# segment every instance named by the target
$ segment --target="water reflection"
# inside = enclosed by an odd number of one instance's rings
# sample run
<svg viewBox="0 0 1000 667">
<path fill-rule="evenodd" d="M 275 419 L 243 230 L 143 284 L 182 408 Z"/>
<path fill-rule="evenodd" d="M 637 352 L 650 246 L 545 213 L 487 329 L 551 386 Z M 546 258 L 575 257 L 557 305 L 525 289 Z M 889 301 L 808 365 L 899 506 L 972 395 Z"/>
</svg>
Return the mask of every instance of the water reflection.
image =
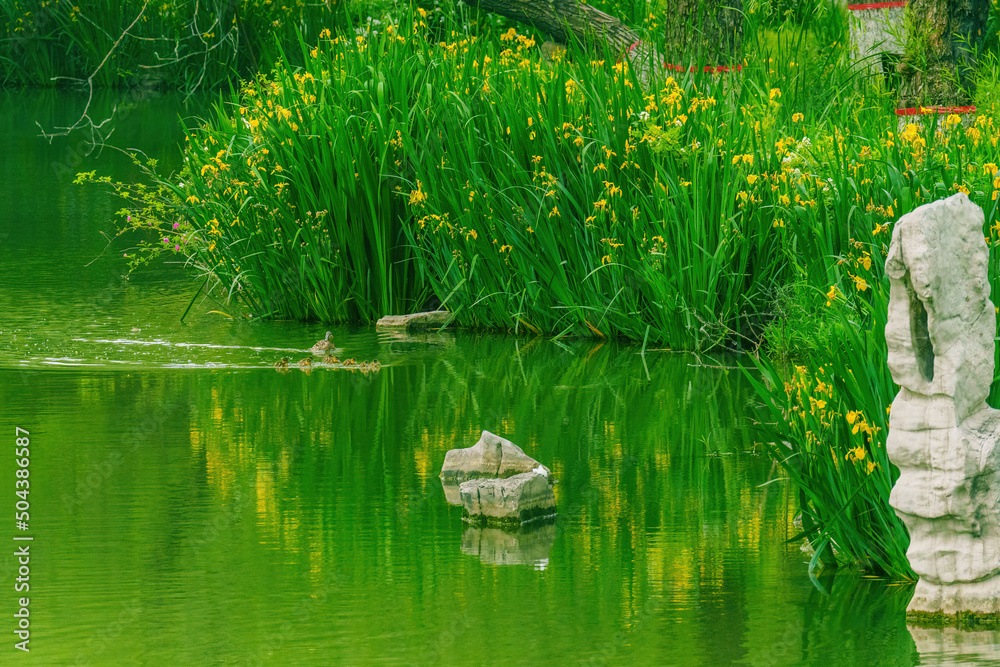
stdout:
<svg viewBox="0 0 1000 667">
<path fill-rule="evenodd" d="M 134 645 L 184 661 L 249 660 L 263 635 L 283 636 L 295 665 L 351 661 L 357 653 L 411 662 L 413 647 L 432 641 L 442 662 L 477 662 L 478 641 L 439 645 L 432 639 L 459 618 L 470 637 L 513 638 L 582 661 L 676 664 L 853 664 L 860 656 L 882 665 L 904 650 L 892 642 L 909 641 L 901 610 L 888 609 L 885 596 L 843 577 L 825 597 L 811 587 L 796 547 L 786 545 L 792 504 L 773 486 L 758 488 L 771 465 L 753 452 L 739 407 L 747 395 L 738 375 L 689 411 L 679 409 L 686 386 L 716 386 L 694 376 L 715 371 L 678 356 L 649 357 L 650 381 L 633 352 L 617 346 L 531 344 L 500 337 L 457 334 L 448 354 L 393 365 L 374 375 L 277 373 L 272 370 L 27 371 L 0 371 L 0 400 L 27 426 L 34 425 L 46 440 L 32 465 L 50 491 L 39 492 L 39 515 L 47 518 L 38 538 L 50 546 L 38 573 L 66 584 L 38 591 L 37 608 L 65 645 L 76 647 L 109 619 L 104 599 L 132 601 L 141 608 Z M 489 419 L 554 467 L 559 522 L 512 532 L 469 527 L 446 501 L 438 476 L 446 450 L 471 444 Z M 287 617 L 312 599 L 310 618 L 286 636 L 274 617 Z M 342 330 L 343 340 L 381 356 L 378 336 Z M 182 615 L 218 619 L 216 632 L 197 631 L 178 620 Z M 495 653 L 500 662 L 518 659 L 522 643 Z M 114 659 L 133 662 L 135 654 L 115 647 Z M 873 644 L 873 627 L 885 640 Z"/>
<path fill-rule="evenodd" d="M 996 630 L 973 631 L 954 628 L 922 628 L 909 625 L 909 630 L 915 642 L 916 649 L 919 653 L 921 665 L 943 666 L 972 665 L 1000 665 L 1000 631 Z"/>
<path fill-rule="evenodd" d="M 470 526 L 465 529 L 461 537 L 461 551 L 466 554 L 477 556 L 482 563 L 497 565 L 532 565 L 540 571 L 548 567 L 550 553 L 556 538 L 556 518 L 544 521 L 529 522 L 517 528 L 510 529 Z"/>
<path fill-rule="evenodd" d="M 462 504 L 460 494 L 460 484 L 449 483 L 443 480 L 442 480 L 441 485 L 445 500 L 452 505 L 461 506 Z"/>
<path fill-rule="evenodd" d="M 823 591 L 814 588 L 808 592 L 805 603 L 799 611 L 776 618 L 756 617 L 748 626 L 747 655 L 738 663 L 753 665 L 858 665 L 907 666 L 921 664 L 914 642 L 905 625 L 905 610 L 914 587 L 888 585 L 883 581 L 863 578 L 852 572 L 843 572 L 820 581 Z"/>
</svg>

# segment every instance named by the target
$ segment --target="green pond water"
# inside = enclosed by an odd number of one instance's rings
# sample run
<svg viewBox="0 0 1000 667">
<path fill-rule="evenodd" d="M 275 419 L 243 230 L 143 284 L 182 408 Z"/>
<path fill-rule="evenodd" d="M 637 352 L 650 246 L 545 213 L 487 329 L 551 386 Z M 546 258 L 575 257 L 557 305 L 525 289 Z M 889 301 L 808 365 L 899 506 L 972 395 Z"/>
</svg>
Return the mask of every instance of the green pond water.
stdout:
<svg viewBox="0 0 1000 667">
<path fill-rule="evenodd" d="M 7 523 L 0 524 L 2 589 L 0 664 L 59 665 L 615 664 L 684 665 L 984 665 L 1000 663 L 1000 633 L 907 628 L 904 611 L 911 590 L 846 572 L 812 582 L 794 535 L 794 503 L 781 482 L 761 487 L 775 472 L 752 438 L 753 397 L 730 360 L 705 359 L 607 342 L 531 340 L 463 332 L 402 336 L 361 328 L 334 328 L 339 357 L 381 361 L 377 374 L 322 368 L 277 372 L 271 365 L 285 354 L 298 360 L 327 328 L 317 324 L 240 322 L 209 311 L 233 309 L 202 297 L 179 322 L 199 283 L 182 266 L 158 264 L 122 281 L 128 238 L 107 242 L 119 204 L 99 188 L 72 185 L 73 173 L 94 169 L 120 179 L 139 177 L 125 156 L 110 147 L 88 156 L 80 133 L 48 143 L 38 137 L 37 120 L 45 129 L 74 122 L 86 98 L 67 92 L 0 92 L 0 440 L 8 449 L 0 464 Z M 445 499 L 437 476 L 447 449 L 473 445 L 483 428 L 501 434 L 553 469 L 558 520 L 509 532 L 470 527 Z M 207 109 L 166 95 L 104 95 L 95 100 L 94 119 L 117 104 L 120 116 L 108 145 L 139 148 L 174 169 L 180 157 L 178 119 Z M 30 517 L 27 531 L 15 526 L 15 428 L 30 432 Z M 30 654 L 15 649 L 19 597 L 29 597 Z M 14 592 L 19 565 L 13 552 L 30 547 L 30 592 Z"/>
</svg>

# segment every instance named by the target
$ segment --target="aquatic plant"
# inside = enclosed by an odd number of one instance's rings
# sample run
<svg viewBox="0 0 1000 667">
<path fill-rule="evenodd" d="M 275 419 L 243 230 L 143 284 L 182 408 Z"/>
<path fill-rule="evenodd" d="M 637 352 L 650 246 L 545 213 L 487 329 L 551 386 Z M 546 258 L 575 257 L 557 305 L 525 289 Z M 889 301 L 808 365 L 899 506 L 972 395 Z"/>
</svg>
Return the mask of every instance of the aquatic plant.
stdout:
<svg viewBox="0 0 1000 667">
<path fill-rule="evenodd" d="M 156 210 L 146 209 L 140 195 L 126 212 L 134 227 L 165 231 L 146 251 L 176 248 L 210 273 L 257 316 L 368 320 L 422 301 L 430 287 L 465 326 L 643 338 L 688 348 L 752 345 L 765 320 L 770 286 L 792 277 L 788 257 L 815 248 L 811 238 L 785 233 L 772 211 L 784 201 L 810 208 L 816 199 L 781 167 L 785 154 L 806 140 L 803 112 L 788 113 L 764 68 L 740 86 L 725 85 L 719 74 L 661 78 L 652 92 L 640 89 L 625 66 L 570 50 L 571 61 L 544 62 L 532 37 L 515 31 L 474 33 L 418 7 L 395 22 L 388 16 L 378 30 L 342 36 L 322 30 L 317 46 L 301 45 L 302 68 L 278 67 L 271 76 L 250 82 L 206 124 L 189 129 L 184 172 L 157 182 Z M 823 254 L 840 252 L 846 234 L 824 239 Z M 183 242 L 171 244 L 179 228 Z"/>
<path fill-rule="evenodd" d="M 849 309 L 837 314 L 839 347 L 837 355 L 815 355 L 809 359 L 810 366 L 798 365 L 783 371 L 765 360 L 757 360 L 756 373 L 747 374 L 763 403 L 758 430 L 771 455 L 797 490 L 802 532 L 791 539 L 807 538 L 813 549 L 810 572 L 822 565 L 856 564 L 876 574 L 898 579 L 915 579 L 905 554 L 910 539 L 887 500 L 898 473 L 887 457 L 885 444 L 890 403 L 897 392 L 885 365 L 884 316 L 874 312 L 887 304 L 887 290 L 878 292 L 873 306 L 863 302 L 872 326 L 862 329 L 853 321 L 858 314 Z"/>
<path fill-rule="evenodd" d="M 905 144 L 908 154 L 891 158 L 902 175 L 922 159 L 914 129 L 895 137 L 895 117 L 857 97 L 837 108 L 795 83 L 790 93 L 776 82 L 800 80 L 801 64 L 766 58 L 745 68 L 739 85 L 719 74 L 664 75 L 647 91 L 637 86 L 625 64 L 572 49 L 550 63 L 540 57 L 533 35 L 460 26 L 452 16 L 417 8 L 362 34 L 321 31 L 317 45 L 301 44 L 302 68 L 284 66 L 246 85 L 207 122 L 189 131 L 184 172 L 158 182 L 187 233 L 174 245 L 173 225 L 157 241 L 181 250 L 215 276 L 255 314 L 328 320 L 367 319 L 422 301 L 429 287 L 464 326 L 638 338 L 685 348 L 752 347 L 774 318 L 775 288 L 801 281 L 824 289 L 845 279 L 845 272 L 830 259 L 849 252 L 849 241 L 904 210 L 878 163 Z M 833 95 L 859 79 L 831 65 L 826 76 Z M 950 167 L 941 173 L 946 186 L 963 182 Z M 992 124 L 968 128 L 982 135 Z M 137 207 L 133 219 L 150 222 Z"/>
</svg>

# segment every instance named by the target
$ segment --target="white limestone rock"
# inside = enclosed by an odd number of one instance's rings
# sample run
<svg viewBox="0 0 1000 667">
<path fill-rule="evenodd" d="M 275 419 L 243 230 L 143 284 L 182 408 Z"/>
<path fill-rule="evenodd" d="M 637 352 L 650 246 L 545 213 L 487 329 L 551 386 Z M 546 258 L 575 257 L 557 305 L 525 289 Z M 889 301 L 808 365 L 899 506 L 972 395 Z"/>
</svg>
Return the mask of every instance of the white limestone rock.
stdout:
<svg viewBox="0 0 1000 667">
<path fill-rule="evenodd" d="M 900 219 L 895 226 L 886 263 L 886 272 L 890 278 L 889 322 L 886 328 L 890 371 L 898 384 L 923 397 L 949 397 L 952 405 L 941 405 L 927 415 L 929 427 L 937 427 L 939 423 L 930 421 L 945 417 L 943 425 L 955 425 L 983 406 L 993 378 L 994 363 L 995 309 L 990 299 L 987 273 L 988 249 L 983 236 L 983 212 L 961 192 L 947 199 L 922 206 Z"/>
<path fill-rule="evenodd" d="M 527 455 L 515 444 L 484 429 L 478 442 L 470 448 L 448 450 L 440 476 L 446 485 L 455 485 L 472 478 L 503 478 L 522 473 L 529 472 L 538 467 L 542 468 L 546 476 L 550 473 L 549 469 Z"/>
<path fill-rule="evenodd" d="M 527 472 L 500 479 L 471 479 L 460 484 L 459 491 L 462 505 L 471 520 L 495 524 L 518 524 L 535 519 L 555 514 L 555 498 L 547 476 L 532 472 Z"/>
<path fill-rule="evenodd" d="M 983 236 L 983 212 L 962 193 L 919 207 L 896 222 L 885 267 L 890 280 L 890 299 L 886 334 L 889 368 L 900 389 L 892 405 L 887 445 L 889 457 L 901 472 L 889 500 L 909 532 L 911 540 L 907 556 L 920 579 L 908 609 L 912 612 L 955 614 L 962 612 L 1000 614 L 1000 437 L 1000 412 L 985 405 L 993 375 L 996 311 L 990 299 L 987 275 L 988 250 Z"/>
<path fill-rule="evenodd" d="M 409 330 L 439 328 L 447 323 L 452 314 L 448 311 L 437 310 L 401 315 L 385 315 L 376 322 L 376 331 L 391 330 Z"/>
</svg>

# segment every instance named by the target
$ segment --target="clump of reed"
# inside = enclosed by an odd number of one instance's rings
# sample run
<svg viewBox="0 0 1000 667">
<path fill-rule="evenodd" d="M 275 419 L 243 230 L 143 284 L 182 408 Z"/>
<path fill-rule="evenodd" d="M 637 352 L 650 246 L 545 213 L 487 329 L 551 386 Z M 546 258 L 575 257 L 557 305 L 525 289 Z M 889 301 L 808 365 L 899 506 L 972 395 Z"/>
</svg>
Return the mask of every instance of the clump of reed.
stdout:
<svg viewBox="0 0 1000 667">
<path fill-rule="evenodd" d="M 716 74 L 665 75 L 643 88 L 624 64 L 570 50 L 571 61 L 545 62 L 528 34 L 466 30 L 417 8 L 362 35 L 322 32 L 315 47 L 302 42 L 299 68 L 285 66 L 245 84 L 208 122 L 189 131 L 184 173 L 159 183 L 172 194 L 184 238 L 178 245 L 260 314 L 329 320 L 368 319 L 423 300 L 429 287 L 465 326 L 644 339 L 680 348 L 744 347 L 755 344 L 771 320 L 775 286 L 801 281 L 824 288 L 860 274 L 830 260 L 850 252 L 852 240 L 904 210 L 879 165 L 891 151 L 919 140 L 911 129 L 896 137 L 894 120 L 883 108 L 846 105 L 836 110 L 812 95 L 801 112 L 777 84 L 785 72 L 769 57 L 746 69 L 738 86 Z M 969 178 L 942 171 L 945 191 Z M 986 143 L 993 125 L 968 128 Z"/>
<path fill-rule="evenodd" d="M 247 84 L 205 124 L 189 131 L 185 172 L 160 184 L 172 192 L 185 243 L 177 244 L 260 315 L 363 321 L 422 300 L 429 287 L 465 326 L 645 339 L 680 348 L 746 347 L 755 343 L 767 321 L 771 287 L 794 278 L 797 270 L 826 274 L 822 258 L 845 250 L 850 226 L 824 224 L 831 214 L 821 174 L 800 168 L 830 142 L 823 143 L 823 118 L 812 119 L 813 142 L 807 134 L 810 118 L 787 107 L 769 64 L 749 68 L 739 86 L 713 75 L 662 76 L 644 88 L 613 53 L 599 59 L 572 49 L 569 60 L 543 61 L 533 37 L 515 31 L 473 31 L 417 8 L 362 35 L 322 32 L 315 47 L 302 42 L 300 68 L 284 66 Z"/>
</svg>

